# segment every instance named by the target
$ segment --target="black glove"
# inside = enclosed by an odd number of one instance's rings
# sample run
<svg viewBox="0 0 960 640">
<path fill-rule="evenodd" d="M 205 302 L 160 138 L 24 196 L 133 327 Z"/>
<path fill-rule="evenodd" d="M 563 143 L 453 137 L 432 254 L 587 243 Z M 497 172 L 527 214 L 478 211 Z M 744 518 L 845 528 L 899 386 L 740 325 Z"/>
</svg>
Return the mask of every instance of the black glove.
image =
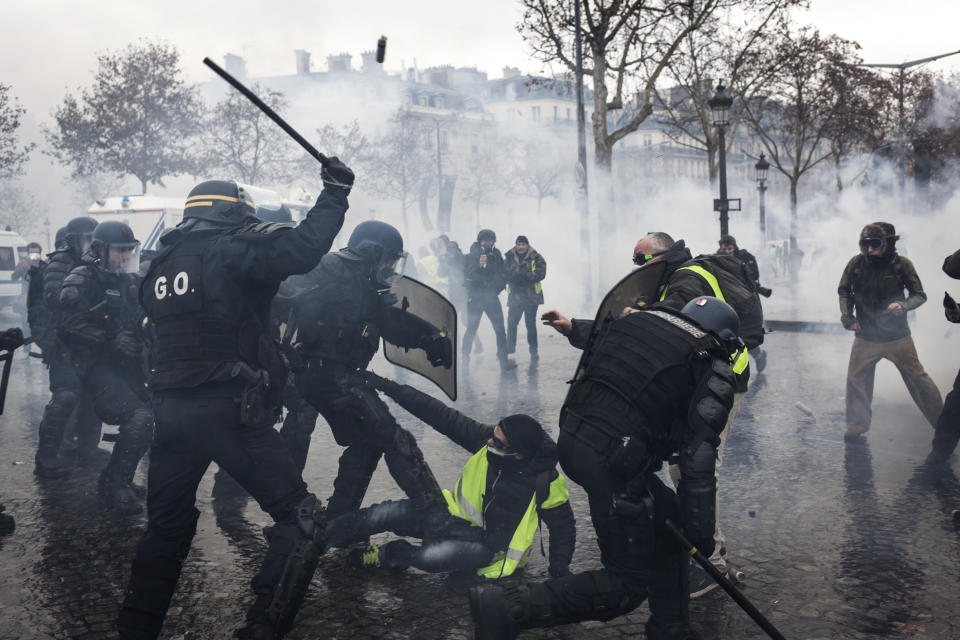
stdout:
<svg viewBox="0 0 960 640">
<path fill-rule="evenodd" d="M 15 327 L 0 333 L 0 350 L 4 350 L 11 351 L 21 346 L 24 342 L 24 338 L 21 328 Z"/>
<path fill-rule="evenodd" d="M 761 286 L 757 286 L 757 292 L 764 297 L 769 298 L 772 294 L 772 289 Z"/>
<path fill-rule="evenodd" d="M 118 335 L 113 338 L 110 343 L 110 349 L 114 352 L 122 356 L 131 357 L 135 357 L 139 355 L 142 349 L 142 345 L 136 337 L 131 331 L 121 331 Z"/>
<path fill-rule="evenodd" d="M 693 538 L 688 535 L 688 540 L 705 556 L 709 558 L 713 553 L 715 549 L 715 541 L 713 537 L 702 539 Z"/>
<path fill-rule="evenodd" d="M 551 562 L 548 569 L 549 575 L 553 578 L 559 578 L 571 575 L 571 572 L 569 566 L 566 562 Z"/>
<path fill-rule="evenodd" d="M 355 179 L 354 172 L 335 156 L 327 158 L 327 160 L 323 165 L 321 173 L 321 178 L 324 184 L 325 189 L 333 191 L 340 191 L 345 196 L 349 194 Z"/>
<path fill-rule="evenodd" d="M 367 371 L 365 375 L 368 385 L 373 388 L 383 392 L 387 395 L 392 397 L 399 393 L 401 389 L 401 385 L 391 380 L 382 377 L 372 372 Z"/>
<path fill-rule="evenodd" d="M 960 323 L 960 308 L 948 292 L 945 292 L 943 303 L 946 319 L 953 323 Z"/>
<path fill-rule="evenodd" d="M 449 338 L 442 333 L 437 333 L 429 336 L 424 336 L 421 340 L 420 345 L 424 350 L 430 363 L 434 366 L 442 366 L 449 369 L 452 365 L 452 344 Z"/>
</svg>

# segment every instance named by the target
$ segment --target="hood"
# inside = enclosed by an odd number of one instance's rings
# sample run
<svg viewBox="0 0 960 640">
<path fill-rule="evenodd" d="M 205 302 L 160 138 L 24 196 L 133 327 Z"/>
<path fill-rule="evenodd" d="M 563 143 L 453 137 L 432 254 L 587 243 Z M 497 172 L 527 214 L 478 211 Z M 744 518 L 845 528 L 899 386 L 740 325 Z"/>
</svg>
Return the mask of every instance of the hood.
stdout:
<svg viewBox="0 0 960 640">
<path fill-rule="evenodd" d="M 673 246 L 663 254 L 662 260 L 669 265 L 667 272 L 671 272 L 686 262 L 692 259 L 692 255 L 689 249 L 685 245 L 685 241 L 681 239 L 675 242 Z"/>
<path fill-rule="evenodd" d="M 536 475 L 544 471 L 554 470 L 558 463 L 558 452 L 557 445 L 548 433 L 544 432 L 543 441 L 540 448 L 535 456 L 528 460 L 519 460 L 513 458 L 487 454 L 488 463 L 492 469 L 517 473 L 521 475 Z"/>
</svg>

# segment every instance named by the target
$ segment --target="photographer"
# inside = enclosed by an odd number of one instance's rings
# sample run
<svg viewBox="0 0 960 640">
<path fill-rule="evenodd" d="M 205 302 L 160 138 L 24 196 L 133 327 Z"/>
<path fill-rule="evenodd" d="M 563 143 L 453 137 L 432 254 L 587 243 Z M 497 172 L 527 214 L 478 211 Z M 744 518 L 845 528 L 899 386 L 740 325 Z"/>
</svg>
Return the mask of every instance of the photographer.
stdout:
<svg viewBox="0 0 960 640">
<path fill-rule="evenodd" d="M 496 235 L 492 230 L 485 229 L 480 231 L 465 260 L 465 282 L 468 299 L 467 304 L 467 326 L 463 337 L 462 358 L 463 363 L 468 362 L 473 340 L 477 332 L 482 315 L 485 313 L 493 326 L 496 337 L 498 358 L 502 371 L 508 371 L 516 368 L 516 364 L 507 358 L 507 347 L 503 311 L 498 295 L 506 286 L 507 276 L 502 255 L 495 247 Z"/>
</svg>

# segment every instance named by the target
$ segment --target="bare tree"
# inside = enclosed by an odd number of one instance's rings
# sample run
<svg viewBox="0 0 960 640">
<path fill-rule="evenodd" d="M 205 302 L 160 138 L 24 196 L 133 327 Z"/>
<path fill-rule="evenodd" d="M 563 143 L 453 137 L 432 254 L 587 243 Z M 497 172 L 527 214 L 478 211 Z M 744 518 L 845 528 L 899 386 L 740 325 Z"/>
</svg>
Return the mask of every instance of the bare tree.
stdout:
<svg viewBox="0 0 960 640">
<path fill-rule="evenodd" d="M 8 178 L 22 173 L 23 167 L 35 145 L 33 143 L 21 146 L 18 140 L 18 133 L 22 117 L 25 111 L 11 92 L 9 86 L 0 83 L 0 178 Z"/>
<path fill-rule="evenodd" d="M 208 171 L 224 171 L 227 176 L 248 184 L 265 184 L 284 178 L 289 172 L 290 143 L 286 135 L 258 108 L 238 92 L 230 91 L 224 99 L 217 103 L 210 114 L 204 133 L 204 146 L 208 153 L 205 165 Z M 252 89 L 265 103 L 278 113 L 282 113 L 287 107 L 287 101 L 282 93 L 261 87 L 256 83 Z"/>
<path fill-rule="evenodd" d="M 688 32 L 673 57 L 669 60 L 666 74 L 673 83 L 670 95 L 659 95 L 660 114 L 657 121 L 664 126 L 663 132 L 679 145 L 707 151 L 709 179 L 714 182 L 718 173 L 717 156 L 719 137 L 708 102 L 715 92 L 715 85 L 721 81 L 726 87 L 726 93 L 734 99 L 730 114 L 726 151 L 730 151 L 736 141 L 735 133 L 741 121 L 744 106 L 765 89 L 765 83 L 783 61 L 779 57 L 763 54 L 770 44 L 772 26 L 785 24 L 789 19 L 789 10 L 804 0 L 752 0 L 711 15 L 700 29 Z"/>
<path fill-rule="evenodd" d="M 61 163 L 71 167 L 75 178 L 99 172 L 136 176 L 145 194 L 148 183 L 163 186 L 163 177 L 196 172 L 195 136 L 202 126 L 202 103 L 195 89 L 187 86 L 181 76 L 178 51 L 170 45 L 150 41 L 100 55 L 92 86 L 81 89 L 79 97 L 68 95 L 54 113 L 55 125 L 45 131 L 52 155 Z"/>
<path fill-rule="evenodd" d="M 513 185 L 514 191 L 537 199 L 537 215 L 541 213 L 543 200 L 550 197 L 555 197 L 559 195 L 565 174 L 570 172 L 570 159 L 576 153 L 572 139 L 568 145 L 564 145 L 555 135 L 556 131 L 549 134 L 526 139 L 517 146 L 513 158 Z"/>
<path fill-rule="evenodd" d="M 474 205 L 476 219 L 478 224 L 481 205 L 496 203 L 499 195 L 506 191 L 506 184 L 510 179 L 510 167 L 505 165 L 503 159 L 510 156 L 510 146 L 513 142 L 508 138 L 498 138 L 489 131 L 481 133 L 482 142 L 463 161 L 463 170 L 458 182 L 461 197 Z"/>
<path fill-rule="evenodd" d="M 422 182 L 433 174 L 433 160 L 424 147 L 423 141 L 427 131 L 422 122 L 416 118 L 406 108 L 401 108 L 393 115 L 389 132 L 370 146 L 376 151 L 369 154 L 369 178 L 360 183 L 361 187 L 385 199 L 397 201 L 400 205 L 404 227 L 409 232 L 408 209 L 416 202 Z M 428 229 L 433 228 L 428 219 L 424 226 Z"/>
<path fill-rule="evenodd" d="M 9 179 L 0 182 L 0 229 L 8 226 L 13 230 L 24 236 L 37 232 L 44 216 L 39 213 L 37 200 L 31 194 L 23 189 L 21 185 Z"/>
<path fill-rule="evenodd" d="M 790 240 L 791 251 L 797 251 L 797 192 L 800 179 L 819 164 L 833 155 L 829 135 L 836 130 L 838 113 L 845 99 L 837 93 L 837 74 L 850 73 L 859 61 L 855 54 L 857 44 L 832 35 L 824 38 L 812 27 L 793 28 L 785 24 L 776 35 L 776 47 L 772 54 L 785 61 L 768 82 L 768 96 L 755 98 L 744 106 L 744 117 L 766 151 L 772 166 L 789 180 L 791 213 Z"/>
</svg>

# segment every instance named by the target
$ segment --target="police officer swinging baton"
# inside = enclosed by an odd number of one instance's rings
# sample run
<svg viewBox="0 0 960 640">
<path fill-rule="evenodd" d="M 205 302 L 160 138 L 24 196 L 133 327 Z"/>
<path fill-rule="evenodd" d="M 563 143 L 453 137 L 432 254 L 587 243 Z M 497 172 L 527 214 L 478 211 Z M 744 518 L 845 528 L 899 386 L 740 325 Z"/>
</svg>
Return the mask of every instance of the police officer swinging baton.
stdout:
<svg viewBox="0 0 960 640">
<path fill-rule="evenodd" d="M 667 519 L 664 523 L 666 528 L 683 548 L 714 580 L 718 585 L 722 587 L 753 620 L 774 640 L 786 640 L 783 636 L 773 625 L 709 560 L 691 543 L 671 520 Z"/>
<path fill-rule="evenodd" d="M 257 96 L 239 81 L 206 56 L 202 62 L 230 84 L 255 105 L 297 142 L 313 157 L 318 160 L 321 164 L 326 165 L 328 160 L 326 156 L 321 153 Z"/>
</svg>

